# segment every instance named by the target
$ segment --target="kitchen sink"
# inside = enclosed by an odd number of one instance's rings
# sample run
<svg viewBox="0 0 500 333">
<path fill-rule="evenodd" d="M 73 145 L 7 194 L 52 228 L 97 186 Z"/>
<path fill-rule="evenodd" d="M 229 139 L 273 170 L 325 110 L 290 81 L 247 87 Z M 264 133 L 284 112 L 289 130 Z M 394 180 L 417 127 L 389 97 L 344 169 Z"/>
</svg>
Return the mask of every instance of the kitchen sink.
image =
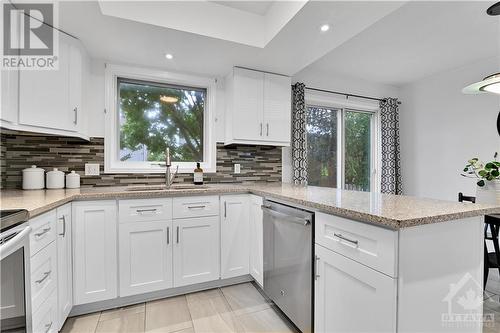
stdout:
<svg viewBox="0 0 500 333">
<path fill-rule="evenodd" d="M 178 185 L 172 185 L 168 190 L 166 186 L 167 185 L 154 185 L 134 186 L 130 186 L 125 189 L 128 191 L 149 191 L 170 190 L 180 190 L 201 189 L 205 189 L 209 187 L 206 185 L 184 185 L 180 184 Z"/>
</svg>

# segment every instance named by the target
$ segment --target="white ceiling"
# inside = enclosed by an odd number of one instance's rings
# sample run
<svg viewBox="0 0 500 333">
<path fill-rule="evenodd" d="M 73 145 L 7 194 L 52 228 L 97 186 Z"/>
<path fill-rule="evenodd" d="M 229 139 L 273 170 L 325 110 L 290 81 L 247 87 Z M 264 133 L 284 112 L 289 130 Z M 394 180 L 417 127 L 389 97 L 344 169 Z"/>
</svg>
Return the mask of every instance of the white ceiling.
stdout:
<svg viewBox="0 0 500 333">
<path fill-rule="evenodd" d="M 488 1 L 421 2 L 417 1 L 406 4 L 303 70 L 318 71 L 327 75 L 342 74 L 391 85 L 403 85 L 449 69 L 457 68 L 489 57 L 500 56 L 500 17 L 490 17 L 484 12 L 494 2 Z"/>
<path fill-rule="evenodd" d="M 199 34 L 186 32 L 102 14 L 98 4 L 91 1 L 74 2 L 60 2 L 60 25 L 62 29 L 80 38 L 92 57 L 112 62 L 133 64 L 175 71 L 219 76 L 227 74 L 233 66 L 238 65 L 290 75 L 294 74 L 323 56 L 401 6 L 402 2 L 364 2 L 360 1 L 328 2 L 310 1 L 294 16 L 264 48 L 245 45 L 217 38 L 212 38 Z M 332 29 L 326 33 L 320 33 L 319 28 L 322 23 L 332 23 Z M 140 1 L 142 13 L 147 12 L 150 2 Z M 164 58 L 165 53 L 174 54 L 174 59 L 169 61 Z"/>
<path fill-rule="evenodd" d="M 270 8 L 276 1 L 210 1 L 221 5 L 226 6 L 255 14 L 263 16 L 266 15 Z"/>
</svg>

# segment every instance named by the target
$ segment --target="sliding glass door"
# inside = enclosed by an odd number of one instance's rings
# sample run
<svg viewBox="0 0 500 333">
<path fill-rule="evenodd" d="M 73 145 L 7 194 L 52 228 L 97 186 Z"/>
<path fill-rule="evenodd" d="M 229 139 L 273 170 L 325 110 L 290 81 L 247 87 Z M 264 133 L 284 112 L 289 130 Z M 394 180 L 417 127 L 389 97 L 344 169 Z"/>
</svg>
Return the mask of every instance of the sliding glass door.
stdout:
<svg viewBox="0 0 500 333">
<path fill-rule="evenodd" d="M 376 190 L 376 132 L 375 113 L 356 110 L 308 105 L 307 110 L 307 133 L 308 155 L 308 185 L 341 188 L 350 190 L 365 191 Z"/>
</svg>

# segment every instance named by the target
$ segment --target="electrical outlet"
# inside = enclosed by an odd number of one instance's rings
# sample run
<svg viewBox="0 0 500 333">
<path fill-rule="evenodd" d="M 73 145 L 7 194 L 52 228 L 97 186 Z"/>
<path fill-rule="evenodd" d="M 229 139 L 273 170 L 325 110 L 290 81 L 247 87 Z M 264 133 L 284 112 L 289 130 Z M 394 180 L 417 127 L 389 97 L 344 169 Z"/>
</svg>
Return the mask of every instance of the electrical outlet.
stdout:
<svg viewBox="0 0 500 333">
<path fill-rule="evenodd" d="M 240 174 L 241 170 L 241 165 L 239 164 L 234 164 L 234 173 L 236 174 Z"/>
<path fill-rule="evenodd" d="M 96 163 L 86 163 L 85 166 L 85 175 L 88 176 L 96 176 L 100 175 L 100 164 Z"/>
</svg>

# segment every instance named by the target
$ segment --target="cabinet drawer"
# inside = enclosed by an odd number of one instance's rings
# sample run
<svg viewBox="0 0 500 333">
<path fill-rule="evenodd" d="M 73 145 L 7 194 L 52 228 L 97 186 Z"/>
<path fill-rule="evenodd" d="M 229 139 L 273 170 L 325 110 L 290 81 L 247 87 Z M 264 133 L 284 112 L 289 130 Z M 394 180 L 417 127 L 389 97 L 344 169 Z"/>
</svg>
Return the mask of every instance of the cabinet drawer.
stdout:
<svg viewBox="0 0 500 333">
<path fill-rule="evenodd" d="M 189 197 L 173 198 L 173 218 L 189 218 L 194 217 L 215 216 L 219 214 L 219 196 L 197 196 L 195 197 Z"/>
<path fill-rule="evenodd" d="M 29 225 L 31 226 L 32 230 L 30 234 L 30 255 L 33 256 L 50 243 L 55 240 L 56 236 L 56 211 L 54 210 L 40 216 L 34 218 L 29 221 Z"/>
<path fill-rule="evenodd" d="M 31 286 L 32 308 L 35 312 L 40 306 L 49 296 L 56 287 L 57 277 L 57 259 L 56 242 L 52 242 L 38 253 L 31 258 Z"/>
<path fill-rule="evenodd" d="M 168 220 L 172 220 L 172 199 L 168 198 L 159 198 L 157 199 L 143 199 L 121 200 L 119 202 L 119 222 L 122 223 L 131 222 Z"/>
<path fill-rule="evenodd" d="M 398 232 L 339 217 L 322 213 L 316 213 L 315 218 L 315 242 L 327 248 L 354 260 L 393 277 L 397 277 L 396 260 Z"/>
<path fill-rule="evenodd" d="M 48 298 L 44 301 L 42 305 L 38 310 L 33 313 L 32 320 L 33 325 L 32 330 L 35 333 L 49 333 L 58 331 L 57 326 L 57 299 L 56 297 L 57 293 L 55 289 Z"/>
</svg>

